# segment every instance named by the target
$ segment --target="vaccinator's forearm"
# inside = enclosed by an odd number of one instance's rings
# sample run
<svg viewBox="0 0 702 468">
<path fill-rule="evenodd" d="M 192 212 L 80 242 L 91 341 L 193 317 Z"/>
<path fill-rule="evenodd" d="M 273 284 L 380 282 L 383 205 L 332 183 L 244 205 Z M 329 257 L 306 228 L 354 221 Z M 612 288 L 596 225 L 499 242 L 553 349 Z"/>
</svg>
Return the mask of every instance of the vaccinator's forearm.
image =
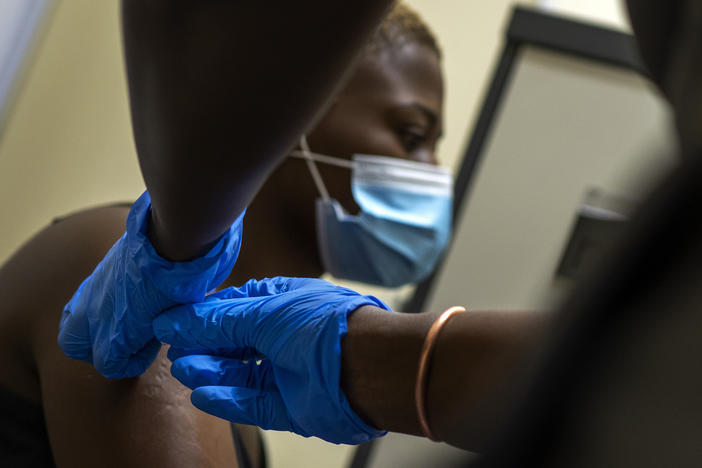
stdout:
<svg viewBox="0 0 702 468">
<path fill-rule="evenodd" d="M 469 311 L 452 317 L 440 332 L 431 362 L 427 391 L 427 407 L 429 424 L 436 437 L 453 445 L 470 450 L 480 450 L 503 423 L 509 404 L 521 387 L 545 327 L 547 314 L 534 312 L 494 311 Z M 428 330 L 438 314 L 407 314 L 393 313 L 372 307 L 362 307 L 349 316 L 349 330 L 342 344 L 342 386 L 352 406 L 362 418 L 379 428 L 409 434 L 422 435 L 415 407 L 414 391 L 421 348 Z"/>
<path fill-rule="evenodd" d="M 141 168 L 153 205 L 151 239 L 162 255 L 173 260 L 184 260 L 200 254 L 223 233 L 249 203 L 264 180 L 306 130 L 337 85 L 368 37 L 392 4 L 392 0 L 314 0 L 250 2 L 214 0 L 122 0 L 124 42 L 134 134 Z"/>
</svg>

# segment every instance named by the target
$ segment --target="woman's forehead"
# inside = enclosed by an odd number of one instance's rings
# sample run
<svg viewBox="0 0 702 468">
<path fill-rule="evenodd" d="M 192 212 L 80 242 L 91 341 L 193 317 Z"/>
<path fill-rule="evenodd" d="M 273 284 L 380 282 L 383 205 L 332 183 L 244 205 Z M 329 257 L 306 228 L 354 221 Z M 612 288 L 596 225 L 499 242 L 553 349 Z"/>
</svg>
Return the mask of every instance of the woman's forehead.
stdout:
<svg viewBox="0 0 702 468">
<path fill-rule="evenodd" d="M 397 49 L 369 55 L 365 57 L 359 62 L 355 71 L 342 93 L 347 96 L 357 98 L 366 98 L 401 101 L 417 101 L 435 108 L 439 112 L 443 102 L 443 80 L 439 59 L 435 52 L 423 45 L 408 43 Z"/>
</svg>

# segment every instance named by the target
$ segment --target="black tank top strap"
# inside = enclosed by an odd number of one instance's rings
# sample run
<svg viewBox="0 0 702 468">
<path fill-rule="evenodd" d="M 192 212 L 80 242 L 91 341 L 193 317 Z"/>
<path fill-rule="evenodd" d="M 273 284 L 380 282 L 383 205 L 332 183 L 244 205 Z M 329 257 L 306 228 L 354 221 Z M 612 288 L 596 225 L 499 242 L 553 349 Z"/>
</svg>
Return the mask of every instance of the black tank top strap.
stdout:
<svg viewBox="0 0 702 468">
<path fill-rule="evenodd" d="M 235 449 L 236 456 L 239 468 L 253 468 L 250 457 L 247 451 L 240 434 L 238 429 L 234 423 L 230 423 L 230 426 L 233 438 Z"/>
<path fill-rule="evenodd" d="M 41 407 L 30 402 L 0 385 L 0 467 L 54 468 L 55 466 L 49 442 L 43 411 Z"/>
</svg>

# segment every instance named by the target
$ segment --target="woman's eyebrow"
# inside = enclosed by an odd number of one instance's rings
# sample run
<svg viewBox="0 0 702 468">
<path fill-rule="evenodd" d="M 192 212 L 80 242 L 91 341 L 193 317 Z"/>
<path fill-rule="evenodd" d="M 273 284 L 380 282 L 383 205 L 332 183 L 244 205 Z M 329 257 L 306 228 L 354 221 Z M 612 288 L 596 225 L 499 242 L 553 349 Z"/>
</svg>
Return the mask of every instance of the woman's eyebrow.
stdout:
<svg viewBox="0 0 702 468">
<path fill-rule="evenodd" d="M 408 106 L 414 108 L 420 111 L 425 117 L 429 123 L 432 128 L 436 126 L 439 120 L 438 114 L 432 110 L 428 107 L 420 103 L 416 102 L 412 103 Z M 443 127 L 439 129 L 439 133 L 437 137 L 439 140 L 443 137 L 444 133 Z"/>
<path fill-rule="evenodd" d="M 438 120 L 438 115 L 432 110 L 426 106 L 417 102 L 415 102 L 408 105 L 408 107 L 414 108 L 418 110 L 426 117 L 428 121 L 432 126 L 436 124 Z"/>
</svg>

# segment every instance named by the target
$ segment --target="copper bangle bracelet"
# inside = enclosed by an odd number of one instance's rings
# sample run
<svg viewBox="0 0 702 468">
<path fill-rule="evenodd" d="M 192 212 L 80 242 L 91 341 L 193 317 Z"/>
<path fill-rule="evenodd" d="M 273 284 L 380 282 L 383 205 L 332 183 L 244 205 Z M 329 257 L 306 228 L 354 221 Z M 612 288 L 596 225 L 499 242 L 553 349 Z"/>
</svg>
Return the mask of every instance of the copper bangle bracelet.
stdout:
<svg viewBox="0 0 702 468">
<path fill-rule="evenodd" d="M 429 426 L 427 415 L 426 394 L 428 383 L 427 378 L 432 355 L 436 344 L 437 338 L 442 328 L 445 324 L 454 314 L 458 313 L 465 312 L 465 307 L 455 306 L 444 311 L 432 325 L 425 338 L 420 356 L 419 364 L 415 388 L 415 403 L 420 426 L 425 436 L 433 441 L 439 441 L 434 435 Z"/>
</svg>

